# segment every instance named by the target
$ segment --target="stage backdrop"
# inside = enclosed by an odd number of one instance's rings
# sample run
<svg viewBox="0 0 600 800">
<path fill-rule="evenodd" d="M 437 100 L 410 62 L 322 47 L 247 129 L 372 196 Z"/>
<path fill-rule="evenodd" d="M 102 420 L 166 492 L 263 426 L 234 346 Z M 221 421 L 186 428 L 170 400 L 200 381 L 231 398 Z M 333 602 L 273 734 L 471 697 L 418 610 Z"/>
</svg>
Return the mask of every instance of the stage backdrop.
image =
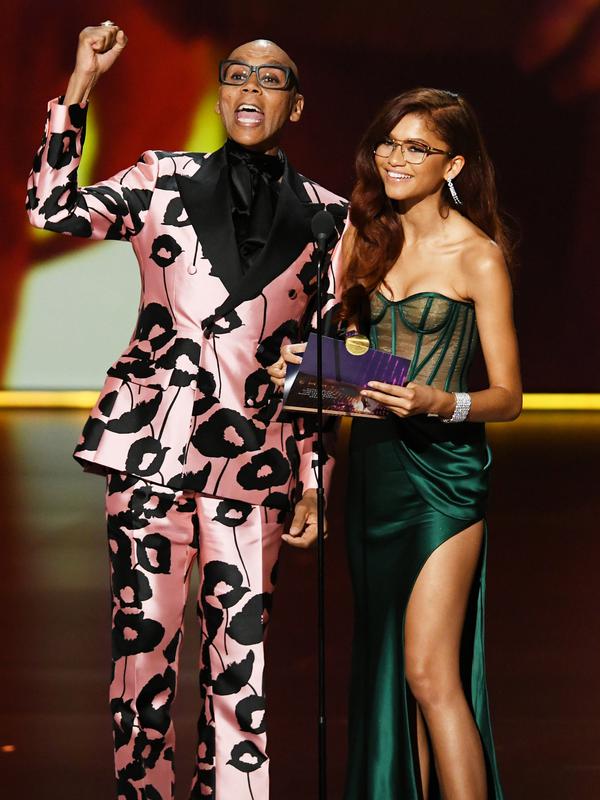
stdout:
<svg viewBox="0 0 600 800">
<path fill-rule="evenodd" d="M 5 37 L 0 55 L 6 112 L 0 133 L 6 182 L 0 200 L 4 231 L 0 301 L 0 359 L 3 388 L 96 388 L 132 333 L 139 299 L 139 276 L 130 248 L 124 243 L 91 243 L 29 228 L 24 211 L 25 180 L 42 131 L 47 101 L 63 92 L 72 67 L 79 29 L 107 18 L 116 19 L 130 37 L 126 52 L 93 92 L 81 182 L 96 182 L 133 163 L 144 148 L 210 150 L 222 144 L 223 134 L 215 110 L 217 61 L 238 43 L 260 36 L 275 39 L 299 62 L 307 104 L 303 121 L 289 130 L 286 148 L 296 168 L 346 196 L 352 186 L 354 149 L 362 131 L 383 100 L 415 85 L 439 86 L 464 93 L 478 111 L 497 168 L 501 198 L 520 230 L 519 262 L 515 274 L 516 307 L 526 391 L 599 391 L 597 240 L 600 121 L 600 6 L 596 0 L 557 0 L 537 5 L 514 0 L 402 2 L 304 2 L 295 8 L 278 2 L 212 4 L 193 0 L 130 0 L 126 3 L 64 0 L 57 4 L 30 0 L 11 5 L 3 14 Z"/>
</svg>

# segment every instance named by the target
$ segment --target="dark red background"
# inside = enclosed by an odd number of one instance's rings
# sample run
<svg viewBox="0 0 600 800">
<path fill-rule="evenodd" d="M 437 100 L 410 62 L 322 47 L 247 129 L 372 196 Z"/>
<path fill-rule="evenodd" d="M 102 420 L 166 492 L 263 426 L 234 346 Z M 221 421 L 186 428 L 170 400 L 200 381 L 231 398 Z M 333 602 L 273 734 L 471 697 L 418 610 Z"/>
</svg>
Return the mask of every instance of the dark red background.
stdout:
<svg viewBox="0 0 600 800">
<path fill-rule="evenodd" d="M 300 64 L 308 108 L 301 125 L 290 130 L 286 148 L 298 168 L 335 190 L 350 192 L 354 146 L 371 115 L 386 97 L 420 83 L 463 91 L 478 110 L 498 170 L 501 196 L 522 230 L 521 263 L 516 279 L 516 304 L 526 390 L 598 390 L 597 264 L 600 48 L 600 4 L 591 0 L 560 0 L 539 5 L 508 0 L 439 0 L 367 2 L 239 3 L 128 0 L 124 2 L 22 0 L 3 8 L 0 77 L 4 111 L 0 137 L 4 174 L 0 203 L 4 231 L 0 277 L 0 360 L 5 354 L 21 281 L 33 259 L 83 245 L 66 237 L 32 240 L 23 210 L 25 179 L 41 132 L 47 99 L 64 91 L 81 27 L 111 17 L 124 26 L 131 40 L 126 54 L 93 95 L 107 145 L 98 158 L 96 179 L 127 165 L 146 147 L 181 147 L 198 100 L 214 78 L 215 61 L 237 43 L 260 35 L 277 39 Z M 598 796 L 598 709 L 595 605 L 597 561 L 595 466 L 598 450 L 597 417 L 533 414 L 510 426 L 489 426 L 496 467 L 489 518 L 488 671 L 498 757 L 508 797 L 518 800 L 589 800 Z M 107 585 L 100 486 L 73 465 L 68 452 L 83 422 L 80 413 L 41 415 L 12 412 L 17 418 L 0 419 L 5 571 L 0 596 L 7 613 L 0 671 L 5 689 L 2 741 L 16 743 L 15 755 L 3 756 L 1 786 L 18 797 L 109 797 L 112 790 L 110 724 L 105 705 L 109 645 Z M 314 554 L 285 551 L 270 642 L 273 796 L 279 800 L 315 796 L 315 653 Z M 328 633 L 330 797 L 340 797 L 345 759 L 347 678 L 352 609 L 343 549 L 344 462 L 341 458 L 331 505 L 331 534 L 328 545 Z M 181 789 L 185 790 L 191 764 L 197 697 L 193 611 L 191 607 L 176 718 L 180 721 Z"/>
<path fill-rule="evenodd" d="M 303 122 L 289 131 L 286 148 L 297 168 L 336 191 L 348 194 L 352 184 L 353 155 L 359 136 L 382 101 L 415 84 L 439 86 L 463 92 L 477 108 L 497 169 L 502 201 L 521 229 L 520 265 L 516 277 L 516 305 L 526 391 L 598 391 L 597 254 L 598 201 L 597 186 L 600 132 L 600 9 L 595 0 L 556 0 L 537 5 L 513 0 L 404 2 L 351 0 L 323 3 L 312 0 L 294 4 L 264 0 L 260 3 L 141 0 L 98 2 L 24 0 L 3 10 L 4 43 L 0 51 L 3 99 L 7 112 L 1 136 L 5 180 L 1 212 L 6 232 L 0 281 L 0 358 L 5 355 L 20 282 L 33 258 L 81 245 L 63 238 L 32 242 L 23 211 L 24 183 L 43 123 L 46 100 L 63 91 L 73 62 L 78 30 L 109 17 L 119 21 L 131 40 L 123 58 L 95 89 L 93 100 L 103 128 L 103 145 L 94 176 L 98 180 L 131 163 L 144 148 L 181 148 L 200 97 L 214 80 L 216 60 L 237 43 L 260 36 L 276 39 L 299 62 L 307 105 Z"/>
</svg>

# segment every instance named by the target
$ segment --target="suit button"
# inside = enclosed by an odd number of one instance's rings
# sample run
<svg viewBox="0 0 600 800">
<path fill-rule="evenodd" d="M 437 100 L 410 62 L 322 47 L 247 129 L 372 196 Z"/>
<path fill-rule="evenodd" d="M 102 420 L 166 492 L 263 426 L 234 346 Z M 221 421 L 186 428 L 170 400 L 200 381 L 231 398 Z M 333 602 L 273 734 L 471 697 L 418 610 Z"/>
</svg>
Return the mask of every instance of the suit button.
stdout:
<svg viewBox="0 0 600 800">
<path fill-rule="evenodd" d="M 193 275 L 197 273 L 197 269 L 196 265 L 192 264 L 190 264 L 187 269 L 188 274 Z"/>
</svg>

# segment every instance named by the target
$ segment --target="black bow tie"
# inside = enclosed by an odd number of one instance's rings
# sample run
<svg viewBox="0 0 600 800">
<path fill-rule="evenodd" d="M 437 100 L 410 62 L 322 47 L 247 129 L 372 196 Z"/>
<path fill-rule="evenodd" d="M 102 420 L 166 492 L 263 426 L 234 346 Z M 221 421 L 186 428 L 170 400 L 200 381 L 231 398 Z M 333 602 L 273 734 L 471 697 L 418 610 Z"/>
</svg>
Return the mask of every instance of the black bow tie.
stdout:
<svg viewBox="0 0 600 800">
<path fill-rule="evenodd" d="M 283 158 L 249 151 L 229 139 L 225 146 L 225 150 L 229 167 L 233 205 L 232 212 L 237 241 L 243 267 L 251 266 L 262 250 L 268 238 L 272 223 L 278 195 L 278 181 L 283 175 L 285 164 Z"/>
</svg>

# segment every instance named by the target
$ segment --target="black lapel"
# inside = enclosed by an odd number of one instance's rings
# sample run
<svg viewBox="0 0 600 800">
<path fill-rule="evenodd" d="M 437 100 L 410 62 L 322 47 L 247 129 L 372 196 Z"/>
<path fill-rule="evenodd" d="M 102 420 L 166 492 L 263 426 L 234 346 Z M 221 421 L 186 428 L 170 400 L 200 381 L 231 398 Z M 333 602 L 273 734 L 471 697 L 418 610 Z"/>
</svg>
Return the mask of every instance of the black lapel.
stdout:
<svg viewBox="0 0 600 800">
<path fill-rule="evenodd" d="M 286 166 L 282 180 L 275 214 L 268 240 L 260 256 L 227 298 L 203 324 L 206 336 L 210 335 L 212 325 L 219 319 L 224 317 L 243 302 L 253 299 L 259 295 L 265 287 L 292 264 L 312 239 L 310 224 L 315 213 L 322 208 L 324 204 L 312 203 L 302 184 L 300 177 L 286 159 Z"/>
<path fill-rule="evenodd" d="M 229 293 L 236 291 L 243 276 L 232 218 L 229 178 L 224 148 L 221 148 L 208 157 L 193 178 L 175 174 L 184 207 L 202 247 L 203 256 L 211 262 L 211 274 L 219 278 Z"/>
</svg>

